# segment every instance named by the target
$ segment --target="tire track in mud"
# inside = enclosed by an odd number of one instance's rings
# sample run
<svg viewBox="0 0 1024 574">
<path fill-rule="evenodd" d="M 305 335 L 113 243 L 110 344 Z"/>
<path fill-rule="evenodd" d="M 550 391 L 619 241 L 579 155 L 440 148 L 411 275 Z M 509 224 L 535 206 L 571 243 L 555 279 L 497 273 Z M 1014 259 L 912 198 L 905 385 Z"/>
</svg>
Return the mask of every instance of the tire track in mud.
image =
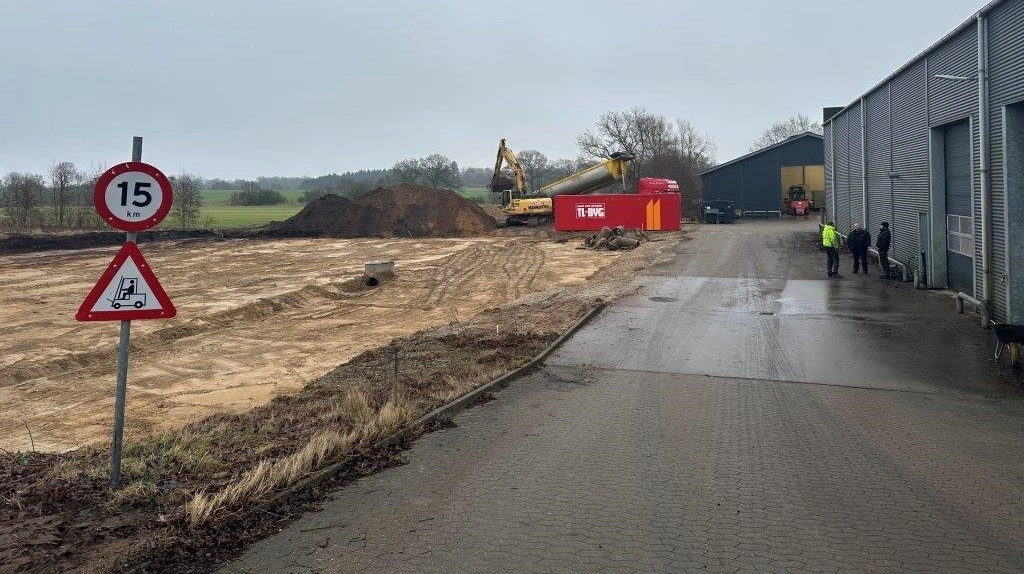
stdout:
<svg viewBox="0 0 1024 574">
<path fill-rule="evenodd" d="M 513 274 L 513 278 L 509 288 L 511 293 L 508 299 L 511 300 L 517 299 L 531 290 L 531 287 L 537 278 L 544 265 L 546 257 L 544 252 L 540 249 L 529 248 L 525 249 L 516 249 L 519 260 L 515 268 L 519 270 L 519 274 Z"/>
<path fill-rule="evenodd" d="M 744 253 L 741 276 L 744 280 L 740 282 L 740 288 L 745 291 L 747 307 L 756 313 L 757 324 L 753 345 L 761 360 L 750 362 L 751 366 L 761 373 L 750 373 L 755 376 L 762 375 L 766 377 L 789 381 L 803 381 L 801 370 L 790 356 L 783 345 L 780 332 L 779 304 L 775 301 L 776 297 L 769 297 L 769 289 L 763 289 L 769 280 L 759 278 L 757 263 L 760 258 L 758 252 L 759 248 L 755 243 L 753 248 Z"/>
<path fill-rule="evenodd" d="M 430 280 L 431 286 L 423 302 L 428 306 L 434 306 L 452 297 L 452 293 L 462 285 L 474 279 L 485 266 L 494 265 L 494 250 L 491 246 L 474 245 L 455 254 L 442 259 L 440 267 L 436 270 Z"/>
</svg>

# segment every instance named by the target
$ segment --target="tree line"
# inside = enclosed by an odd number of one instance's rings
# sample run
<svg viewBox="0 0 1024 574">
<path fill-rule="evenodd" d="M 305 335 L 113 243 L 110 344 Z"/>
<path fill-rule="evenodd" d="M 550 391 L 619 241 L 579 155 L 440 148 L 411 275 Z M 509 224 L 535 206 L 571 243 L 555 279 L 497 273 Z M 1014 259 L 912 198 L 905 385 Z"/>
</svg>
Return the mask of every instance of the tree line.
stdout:
<svg viewBox="0 0 1024 574">
<path fill-rule="evenodd" d="M 580 154 L 575 158 L 550 159 L 541 151 L 527 147 L 517 153 L 517 158 L 526 175 L 527 191 L 535 191 L 617 152 L 626 152 L 634 156 L 627 179 L 627 188 L 636 189 L 639 177 L 662 177 L 676 180 L 688 203 L 693 204 L 701 198 L 698 173 L 716 165 L 716 145 L 712 136 L 699 130 L 689 121 L 681 118 L 671 119 L 636 107 L 602 114 L 591 128 L 575 138 Z M 185 172 L 171 177 L 174 193 L 171 222 L 184 229 L 197 226 L 203 202 L 203 190 L 232 190 L 228 203 L 235 205 L 262 205 L 288 202 L 280 190 L 305 190 L 299 202 L 307 202 L 330 192 L 354 199 L 375 188 L 401 184 L 419 184 L 437 188 L 458 190 L 466 187 L 483 188 L 490 183 L 493 167 L 461 167 L 444 154 L 436 153 L 420 158 L 403 158 L 387 169 L 373 169 L 326 174 L 316 177 L 260 177 L 254 180 L 207 179 Z M 0 229 L 100 229 L 106 226 L 95 212 L 92 199 L 93 188 L 104 169 L 81 170 L 70 162 L 57 162 L 44 174 L 10 172 L 0 179 Z M 822 133 L 821 125 L 801 113 L 767 127 L 751 146 L 749 151 L 756 151 L 807 131 Z"/>
<path fill-rule="evenodd" d="M 51 165 L 46 174 L 11 172 L 0 179 L 0 229 L 22 230 L 37 229 L 103 229 L 107 225 L 96 213 L 93 200 L 93 190 L 97 181 L 103 173 L 103 168 L 95 168 L 88 172 L 80 169 L 71 162 L 59 162 Z M 170 217 L 179 227 L 187 229 L 195 227 L 198 221 L 202 200 L 199 178 L 187 173 L 169 177 L 175 194 Z"/>
</svg>

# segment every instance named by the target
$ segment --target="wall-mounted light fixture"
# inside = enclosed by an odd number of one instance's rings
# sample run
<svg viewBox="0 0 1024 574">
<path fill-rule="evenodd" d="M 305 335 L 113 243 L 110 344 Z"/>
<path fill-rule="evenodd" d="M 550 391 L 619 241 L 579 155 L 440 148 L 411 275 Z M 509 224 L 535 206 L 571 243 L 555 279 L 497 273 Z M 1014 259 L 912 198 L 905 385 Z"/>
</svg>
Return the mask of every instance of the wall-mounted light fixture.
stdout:
<svg viewBox="0 0 1024 574">
<path fill-rule="evenodd" d="M 935 74 L 933 77 L 935 78 L 961 82 L 966 81 L 973 81 L 977 76 L 977 74 L 970 76 L 964 76 L 945 74 Z"/>
</svg>

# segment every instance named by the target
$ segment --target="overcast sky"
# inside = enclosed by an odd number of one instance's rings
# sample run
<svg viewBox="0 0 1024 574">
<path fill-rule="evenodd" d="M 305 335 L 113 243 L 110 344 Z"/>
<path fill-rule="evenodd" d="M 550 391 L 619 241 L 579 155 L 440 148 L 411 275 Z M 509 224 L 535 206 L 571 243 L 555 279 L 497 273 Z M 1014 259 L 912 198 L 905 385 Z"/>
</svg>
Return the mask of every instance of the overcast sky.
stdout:
<svg viewBox="0 0 1024 574">
<path fill-rule="evenodd" d="M 988 0 L 777 0 L 769 2 L 706 0 L 469 1 L 227 0 L 0 0 L 0 171 L 44 172 L 55 161 L 71 161 L 84 168 L 130 160 L 131 135 L 144 135 L 144 160 L 171 174 L 186 170 L 206 177 L 251 178 L 262 175 L 311 175 L 390 166 L 398 159 L 443 153 L 464 166 L 492 166 L 499 137 L 515 150 L 538 149 L 552 159 L 577 156 L 576 138 L 605 112 L 638 106 L 671 119 L 685 118 L 716 139 L 720 163 L 741 155 L 767 125 L 801 112 L 819 120 L 823 106 L 846 105 L 972 15 Z"/>
</svg>

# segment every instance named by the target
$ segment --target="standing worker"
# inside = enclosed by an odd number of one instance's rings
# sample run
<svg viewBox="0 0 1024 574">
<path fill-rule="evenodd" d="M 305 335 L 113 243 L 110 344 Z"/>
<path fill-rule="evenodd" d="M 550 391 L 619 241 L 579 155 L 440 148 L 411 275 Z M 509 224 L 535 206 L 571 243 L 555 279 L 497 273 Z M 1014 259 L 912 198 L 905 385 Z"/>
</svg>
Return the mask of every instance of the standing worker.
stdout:
<svg viewBox="0 0 1024 574">
<path fill-rule="evenodd" d="M 871 234 L 862 228 L 859 222 L 855 222 L 852 226 L 852 230 L 847 239 L 847 243 L 853 256 L 854 262 L 853 273 L 858 273 L 861 265 L 865 274 L 868 274 L 867 252 L 871 244 Z"/>
<path fill-rule="evenodd" d="M 838 249 L 840 244 L 839 236 L 835 229 L 833 221 L 828 221 L 822 229 L 822 245 L 827 255 L 827 269 L 829 278 L 842 278 L 838 271 L 839 267 Z"/>
<path fill-rule="evenodd" d="M 876 244 L 879 256 L 879 262 L 882 267 L 884 272 L 883 277 L 888 278 L 890 277 L 891 270 L 888 258 L 888 254 L 891 244 L 891 235 L 888 222 L 881 222 L 880 229 Z"/>
</svg>

